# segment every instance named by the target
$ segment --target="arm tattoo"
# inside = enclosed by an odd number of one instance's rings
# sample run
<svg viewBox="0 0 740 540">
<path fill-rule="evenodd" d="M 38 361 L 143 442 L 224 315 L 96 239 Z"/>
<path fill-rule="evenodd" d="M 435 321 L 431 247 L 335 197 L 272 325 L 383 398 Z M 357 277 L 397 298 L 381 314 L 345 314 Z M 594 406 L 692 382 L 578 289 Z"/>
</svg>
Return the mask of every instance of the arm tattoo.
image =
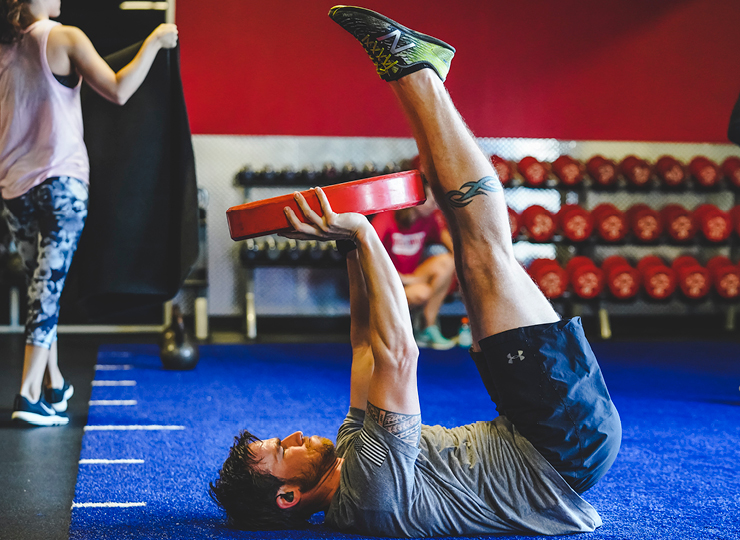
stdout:
<svg viewBox="0 0 740 540">
<path fill-rule="evenodd" d="M 449 191 L 446 195 L 448 201 L 451 207 L 456 208 L 461 208 L 469 204 L 474 196 L 501 191 L 503 189 L 497 178 L 492 176 L 486 176 L 475 182 L 468 182 L 462 185 L 460 190 L 455 190 Z M 466 193 L 461 190 L 467 188 Z"/>
<path fill-rule="evenodd" d="M 367 412 L 378 425 L 407 443 L 415 446 L 419 442 L 421 430 L 421 414 L 402 414 L 385 410 L 377 407 L 368 402 L 367 405 Z"/>
</svg>

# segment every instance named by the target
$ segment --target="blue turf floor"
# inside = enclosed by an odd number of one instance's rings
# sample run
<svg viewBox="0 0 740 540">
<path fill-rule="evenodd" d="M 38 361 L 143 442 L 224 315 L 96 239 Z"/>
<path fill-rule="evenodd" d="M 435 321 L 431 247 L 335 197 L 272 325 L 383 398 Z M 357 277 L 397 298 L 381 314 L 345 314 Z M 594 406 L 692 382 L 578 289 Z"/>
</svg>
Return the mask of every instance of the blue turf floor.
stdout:
<svg viewBox="0 0 740 540">
<path fill-rule="evenodd" d="M 153 539 L 352 538 L 317 524 L 305 530 L 256 533 L 229 530 L 207 494 L 208 482 L 214 479 L 239 429 L 246 427 L 261 437 L 284 436 L 298 430 L 335 439 L 336 429 L 348 410 L 350 345 L 339 344 L 201 345 L 201 361 L 192 372 L 169 372 L 162 370 L 156 346 L 104 346 L 100 351 L 87 426 L 159 426 L 166 429 L 86 430 L 80 459 L 137 460 L 129 463 L 80 463 L 69 538 L 90 540 Z M 740 539 L 740 345 L 726 342 L 637 343 L 595 343 L 594 348 L 623 423 L 624 437 L 619 457 L 609 474 L 584 496 L 600 512 L 605 526 L 576 538 L 648 540 Z M 439 352 L 423 350 L 419 362 L 419 383 L 424 423 L 452 426 L 494 417 L 496 413 L 466 351 Z M 126 386 L 102 386 L 107 381 L 134 381 Z M 131 506 L 85 507 L 89 504 L 127 504 Z M 123 404 L 110 406 L 109 399 Z"/>
</svg>

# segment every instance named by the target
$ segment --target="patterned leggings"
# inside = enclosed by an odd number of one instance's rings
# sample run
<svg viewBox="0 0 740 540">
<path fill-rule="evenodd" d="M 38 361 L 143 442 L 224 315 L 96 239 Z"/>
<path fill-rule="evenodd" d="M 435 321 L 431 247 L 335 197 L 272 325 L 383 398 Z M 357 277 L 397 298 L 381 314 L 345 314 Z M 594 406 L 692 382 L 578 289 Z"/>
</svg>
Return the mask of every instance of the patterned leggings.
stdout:
<svg viewBox="0 0 740 540">
<path fill-rule="evenodd" d="M 26 324 L 26 344 L 49 348 L 56 341 L 60 298 L 69 268 L 87 217 L 88 197 L 88 185 L 79 180 L 67 177 L 54 177 L 47 180 L 20 197 L 4 201 L 3 215 L 7 222 L 18 250 L 24 262 L 28 286 L 28 314 Z"/>
</svg>

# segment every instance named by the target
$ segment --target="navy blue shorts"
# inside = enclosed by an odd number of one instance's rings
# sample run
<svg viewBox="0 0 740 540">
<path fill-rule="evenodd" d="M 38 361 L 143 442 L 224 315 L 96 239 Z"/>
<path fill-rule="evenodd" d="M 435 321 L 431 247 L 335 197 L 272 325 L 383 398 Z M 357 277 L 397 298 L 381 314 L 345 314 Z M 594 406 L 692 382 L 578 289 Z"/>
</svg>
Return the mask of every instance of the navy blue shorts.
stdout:
<svg viewBox="0 0 740 540">
<path fill-rule="evenodd" d="M 554 467 L 576 492 L 581 493 L 593 486 L 608 470 L 616 458 L 621 442 L 621 424 L 618 413 L 611 400 L 599 366 L 584 333 L 580 317 L 573 319 L 515 329 L 488 337 L 480 341 L 481 353 L 471 353 L 499 414 L 506 416 L 515 426 Z"/>
</svg>

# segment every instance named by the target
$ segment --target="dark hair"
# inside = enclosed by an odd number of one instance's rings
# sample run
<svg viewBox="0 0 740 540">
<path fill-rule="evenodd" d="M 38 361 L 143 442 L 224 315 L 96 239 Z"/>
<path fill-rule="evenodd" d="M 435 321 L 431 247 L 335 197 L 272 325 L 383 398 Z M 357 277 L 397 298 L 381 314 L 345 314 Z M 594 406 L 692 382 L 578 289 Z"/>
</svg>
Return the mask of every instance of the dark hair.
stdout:
<svg viewBox="0 0 740 540">
<path fill-rule="evenodd" d="M 304 528 L 307 524 L 306 520 L 312 515 L 297 506 L 287 509 L 281 509 L 276 502 L 278 489 L 287 482 L 259 469 L 259 461 L 249 447 L 250 443 L 261 440 L 244 429 L 236 439 L 215 483 L 210 483 L 209 493 L 214 502 L 226 512 L 230 526 L 244 530 L 264 530 Z"/>
<path fill-rule="evenodd" d="M 21 12 L 24 4 L 28 4 L 31 0 L 0 0 L 0 43 L 9 44 L 14 43 L 21 40 L 23 36 L 21 22 L 20 23 Z"/>
</svg>

